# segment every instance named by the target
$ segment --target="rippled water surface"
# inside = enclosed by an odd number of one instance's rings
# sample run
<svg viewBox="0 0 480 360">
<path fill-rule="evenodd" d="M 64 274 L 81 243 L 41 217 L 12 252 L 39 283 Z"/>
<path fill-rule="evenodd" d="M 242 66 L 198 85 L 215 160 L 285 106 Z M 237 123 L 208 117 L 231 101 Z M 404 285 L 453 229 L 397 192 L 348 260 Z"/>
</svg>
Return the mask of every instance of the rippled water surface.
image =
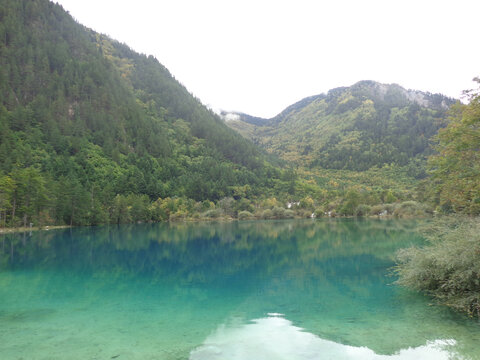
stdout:
<svg viewBox="0 0 480 360">
<path fill-rule="evenodd" d="M 153 224 L 112 227 L 84 228 L 0 236 L 0 359 L 228 359 L 232 360 L 273 359 L 480 359 L 480 323 L 431 304 L 431 300 L 393 285 L 394 278 L 388 276 L 397 249 L 421 242 L 415 222 L 395 221 L 316 220 L 312 221 L 289 221 L 186 224 Z"/>
</svg>

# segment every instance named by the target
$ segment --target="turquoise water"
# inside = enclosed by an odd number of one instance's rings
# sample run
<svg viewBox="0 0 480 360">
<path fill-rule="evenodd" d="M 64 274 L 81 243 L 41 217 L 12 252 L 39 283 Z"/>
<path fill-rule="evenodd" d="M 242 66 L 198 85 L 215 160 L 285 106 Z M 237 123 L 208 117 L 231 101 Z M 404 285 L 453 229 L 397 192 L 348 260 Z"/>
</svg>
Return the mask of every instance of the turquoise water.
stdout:
<svg viewBox="0 0 480 360">
<path fill-rule="evenodd" d="M 249 359 L 480 359 L 480 323 L 431 304 L 431 300 L 393 285 L 394 278 L 388 275 L 397 249 L 421 242 L 414 222 L 392 221 L 318 220 L 314 221 L 280 221 L 191 224 L 147 224 L 113 227 L 81 228 L 0 236 L 0 359 Z"/>
</svg>

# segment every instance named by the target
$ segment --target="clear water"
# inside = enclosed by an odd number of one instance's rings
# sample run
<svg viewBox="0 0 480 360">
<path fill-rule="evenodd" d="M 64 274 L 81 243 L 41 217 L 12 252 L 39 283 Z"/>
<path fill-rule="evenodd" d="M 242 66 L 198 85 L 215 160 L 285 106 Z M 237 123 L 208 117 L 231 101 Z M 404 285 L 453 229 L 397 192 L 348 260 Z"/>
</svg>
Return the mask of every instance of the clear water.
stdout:
<svg viewBox="0 0 480 360">
<path fill-rule="evenodd" d="M 480 359 L 480 323 L 431 304 L 431 300 L 393 285 L 394 278 L 388 276 L 396 250 L 422 241 L 413 222 L 386 221 L 317 220 L 312 221 L 241 222 L 214 224 L 151 224 L 113 227 L 81 228 L 0 236 L 0 359 L 192 359 L 289 359 Z"/>
</svg>

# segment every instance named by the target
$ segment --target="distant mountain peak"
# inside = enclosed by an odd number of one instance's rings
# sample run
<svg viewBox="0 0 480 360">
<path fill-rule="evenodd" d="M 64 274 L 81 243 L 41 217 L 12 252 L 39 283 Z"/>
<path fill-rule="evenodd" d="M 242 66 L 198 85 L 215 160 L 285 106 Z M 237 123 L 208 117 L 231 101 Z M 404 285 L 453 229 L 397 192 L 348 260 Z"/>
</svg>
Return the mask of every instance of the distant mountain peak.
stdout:
<svg viewBox="0 0 480 360">
<path fill-rule="evenodd" d="M 326 93 L 307 97 L 289 106 L 274 118 L 268 119 L 257 118 L 243 113 L 224 114 L 223 119 L 228 120 L 227 124 L 268 151 L 276 154 L 284 159 L 310 166 L 319 166 L 336 169 L 365 170 L 371 167 L 394 163 L 405 165 L 417 157 L 424 157 L 431 152 L 429 140 L 445 123 L 446 110 L 456 101 L 443 95 L 415 90 L 408 90 L 397 84 L 384 84 L 366 79 L 348 87 L 340 87 L 332 89 Z"/>
<path fill-rule="evenodd" d="M 386 84 L 370 80 L 362 80 L 349 87 L 340 89 L 349 89 L 353 92 L 361 92 L 363 91 L 374 99 L 378 99 L 382 101 L 389 102 L 395 101 L 398 102 L 412 102 L 424 107 L 433 107 L 447 109 L 456 101 L 441 94 L 434 94 L 417 90 L 407 89 L 395 83 L 390 84 Z"/>
</svg>

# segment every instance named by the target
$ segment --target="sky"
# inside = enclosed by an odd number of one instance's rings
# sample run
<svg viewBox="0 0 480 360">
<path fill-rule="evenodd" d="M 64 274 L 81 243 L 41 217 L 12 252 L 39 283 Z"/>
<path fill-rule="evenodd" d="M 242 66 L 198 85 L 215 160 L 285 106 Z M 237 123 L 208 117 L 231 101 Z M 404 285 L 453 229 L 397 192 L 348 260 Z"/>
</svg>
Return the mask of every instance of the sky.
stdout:
<svg viewBox="0 0 480 360">
<path fill-rule="evenodd" d="M 459 99 L 463 90 L 474 88 L 473 78 L 480 75 L 480 45 L 479 28 L 480 0 L 433 1 L 423 0 L 183 0 L 53 0 L 59 3 L 79 22 L 86 26 L 128 45 L 135 51 L 156 57 L 190 92 L 214 110 L 240 111 L 251 115 L 269 118 L 274 116 L 290 105 L 308 96 L 324 93 L 333 88 L 352 85 L 360 80 L 373 80 L 385 83 L 396 83 L 406 88 L 444 94 Z"/>
</svg>

